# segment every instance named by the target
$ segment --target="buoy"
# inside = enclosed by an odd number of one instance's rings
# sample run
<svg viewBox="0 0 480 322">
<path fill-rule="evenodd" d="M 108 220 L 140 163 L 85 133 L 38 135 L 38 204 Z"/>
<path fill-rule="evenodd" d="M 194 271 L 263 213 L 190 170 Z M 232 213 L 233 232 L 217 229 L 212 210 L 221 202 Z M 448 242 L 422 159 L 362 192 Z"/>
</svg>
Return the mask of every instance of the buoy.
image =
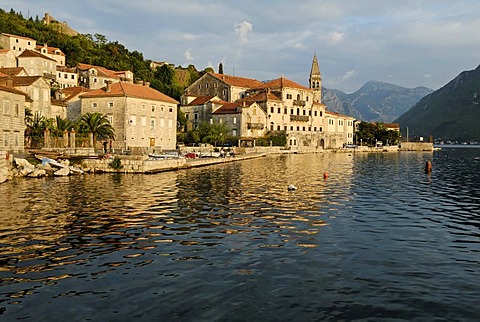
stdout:
<svg viewBox="0 0 480 322">
<path fill-rule="evenodd" d="M 432 167 L 432 162 L 429 160 L 428 160 L 425 165 L 425 173 L 431 173 L 433 166 Z"/>
<path fill-rule="evenodd" d="M 288 187 L 288 191 L 292 191 L 297 190 L 297 187 L 292 184 L 291 183 Z"/>
<path fill-rule="evenodd" d="M 323 178 L 326 179 L 329 177 L 329 174 L 326 172 L 323 173 Z"/>
</svg>

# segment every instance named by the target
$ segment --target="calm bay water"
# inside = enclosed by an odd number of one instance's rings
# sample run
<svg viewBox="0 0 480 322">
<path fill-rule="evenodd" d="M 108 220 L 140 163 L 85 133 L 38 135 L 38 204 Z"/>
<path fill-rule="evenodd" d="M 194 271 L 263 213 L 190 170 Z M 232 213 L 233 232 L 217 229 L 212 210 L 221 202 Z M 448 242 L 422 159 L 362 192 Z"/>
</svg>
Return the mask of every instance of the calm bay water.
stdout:
<svg viewBox="0 0 480 322">
<path fill-rule="evenodd" d="M 99 321 L 260 321 L 417 320 L 480 321 L 480 169 L 480 148 L 445 148 L 433 153 L 328 154 L 284 155 L 189 170 L 148 175 L 87 175 L 64 178 L 20 179 L 0 185 L 0 320 Z M 427 159 L 433 162 L 433 174 L 424 174 L 423 168 Z M 298 187 L 296 191 L 287 191 L 289 183 Z M 323 178 L 324 171 L 329 173 L 328 180 Z"/>
</svg>

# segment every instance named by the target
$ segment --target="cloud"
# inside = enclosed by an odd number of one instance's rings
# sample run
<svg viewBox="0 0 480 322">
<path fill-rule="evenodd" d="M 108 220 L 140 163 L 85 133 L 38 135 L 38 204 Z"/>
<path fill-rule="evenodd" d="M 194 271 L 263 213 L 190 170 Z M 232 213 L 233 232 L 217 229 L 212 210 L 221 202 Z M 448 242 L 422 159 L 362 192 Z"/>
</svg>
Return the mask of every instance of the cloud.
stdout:
<svg viewBox="0 0 480 322">
<path fill-rule="evenodd" d="M 356 67 L 355 69 L 347 71 L 342 77 L 342 81 L 344 81 L 348 80 L 357 75 Z"/>
<path fill-rule="evenodd" d="M 239 23 L 235 24 L 235 31 L 238 36 L 239 36 L 241 44 L 242 43 L 243 44 L 248 42 L 248 34 L 253 31 L 253 25 L 250 23 L 246 21 L 241 22 L 243 23 Z"/>
<path fill-rule="evenodd" d="M 184 53 L 185 61 L 188 63 L 193 61 L 197 59 L 192 55 L 192 49 L 190 48 L 186 50 L 185 51 Z"/>
</svg>

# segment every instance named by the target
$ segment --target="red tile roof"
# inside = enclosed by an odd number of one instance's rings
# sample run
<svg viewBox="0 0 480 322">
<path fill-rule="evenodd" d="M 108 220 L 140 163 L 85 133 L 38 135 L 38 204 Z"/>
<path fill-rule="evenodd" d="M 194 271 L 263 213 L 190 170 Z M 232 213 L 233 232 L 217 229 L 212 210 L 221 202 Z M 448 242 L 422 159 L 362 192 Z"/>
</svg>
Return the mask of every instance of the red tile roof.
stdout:
<svg viewBox="0 0 480 322">
<path fill-rule="evenodd" d="M 83 71 L 92 69 L 92 68 L 97 70 L 100 76 L 108 77 L 111 78 L 115 78 L 119 79 L 121 75 L 129 71 L 116 71 L 110 70 L 104 67 L 87 64 L 82 63 L 78 63 L 77 66 L 78 69 Z"/>
<path fill-rule="evenodd" d="M 17 57 L 26 58 L 40 58 L 48 60 L 55 61 L 55 60 L 40 53 L 36 51 L 30 50 L 25 50 Z"/>
<path fill-rule="evenodd" d="M 258 81 L 258 80 L 241 77 L 227 75 L 225 74 L 207 73 L 210 75 L 224 82 L 229 85 L 234 86 L 246 88 L 254 88 L 258 87 L 262 85 L 262 82 Z"/>
<path fill-rule="evenodd" d="M 4 35 L 8 37 L 17 38 L 28 40 L 35 41 L 37 41 L 33 39 L 28 37 L 16 35 L 5 33 L 0 34 L 3 35 Z"/>
<path fill-rule="evenodd" d="M 276 101 L 283 101 L 278 96 L 273 93 L 269 91 L 265 90 L 245 97 L 242 99 L 238 100 L 238 102 L 257 102 Z"/>
<path fill-rule="evenodd" d="M 43 78 L 40 76 L 14 76 L 16 77 L 12 77 L 13 82 L 13 86 L 16 87 L 25 86 L 29 86 L 36 82 L 38 80 Z"/>
<path fill-rule="evenodd" d="M 10 76 L 17 76 L 25 69 L 22 67 L 2 67 L 4 68 L 0 68 L 0 72 L 6 74 Z"/>
<path fill-rule="evenodd" d="M 299 89 L 306 90 L 310 89 L 306 87 L 281 76 L 280 78 L 275 79 L 261 85 L 259 88 L 282 88 L 286 87 Z"/>
<path fill-rule="evenodd" d="M 24 97 L 28 98 L 28 95 L 22 91 L 19 90 L 13 87 L 2 85 L 0 83 L 0 91 L 4 91 L 16 94 L 26 96 Z"/>
<path fill-rule="evenodd" d="M 190 103 L 186 106 L 194 106 L 203 105 L 208 102 L 210 101 L 215 102 L 225 102 L 220 99 L 213 99 L 217 96 L 198 96 Z"/>
<path fill-rule="evenodd" d="M 344 115 L 337 113 L 329 111 L 325 111 L 325 115 L 330 115 L 336 117 L 347 118 L 354 119 L 354 118 L 350 116 Z"/>
<path fill-rule="evenodd" d="M 53 55 L 58 55 L 65 56 L 65 55 L 61 50 L 60 48 L 55 47 L 51 47 L 47 46 L 47 53 Z M 37 51 L 41 52 L 41 48 L 42 49 L 46 47 L 43 45 L 37 45 L 36 47 Z"/>
<path fill-rule="evenodd" d="M 214 112 L 212 113 L 215 114 L 235 114 L 240 113 L 242 112 L 237 109 L 243 107 L 242 103 L 229 103 L 225 102 L 221 107 Z"/>
<path fill-rule="evenodd" d="M 82 86 L 73 86 L 75 87 L 70 87 L 59 90 L 66 96 L 65 100 L 67 100 L 67 101 L 76 96 L 80 94 L 89 92 L 93 91 L 93 90 L 86 88 Z"/>
<path fill-rule="evenodd" d="M 141 85 L 124 82 L 112 83 L 110 92 L 106 92 L 107 86 L 100 89 L 94 90 L 88 93 L 81 95 L 82 98 L 103 97 L 133 97 L 165 102 L 174 104 L 178 104 L 179 102 L 172 98 L 148 86 Z"/>
</svg>

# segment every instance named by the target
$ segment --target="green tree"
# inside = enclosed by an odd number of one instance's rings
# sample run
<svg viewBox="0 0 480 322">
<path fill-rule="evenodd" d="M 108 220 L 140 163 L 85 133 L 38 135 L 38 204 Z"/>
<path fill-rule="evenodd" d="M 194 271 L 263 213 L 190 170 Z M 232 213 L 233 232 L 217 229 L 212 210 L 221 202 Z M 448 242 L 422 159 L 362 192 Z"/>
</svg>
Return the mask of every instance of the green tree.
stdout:
<svg viewBox="0 0 480 322">
<path fill-rule="evenodd" d="M 218 144 L 223 144 L 228 138 L 230 130 L 226 125 L 222 123 L 214 122 L 211 124 L 206 123 L 208 122 L 203 122 L 200 126 L 204 128 L 200 131 L 203 133 L 202 142 L 207 143 L 213 144 L 215 146 Z"/>
<path fill-rule="evenodd" d="M 110 123 L 106 115 L 95 112 L 96 113 L 88 113 L 83 115 L 79 122 L 79 130 L 84 133 L 93 133 L 94 146 L 97 141 L 102 140 L 115 139 L 114 129 Z"/>
</svg>

